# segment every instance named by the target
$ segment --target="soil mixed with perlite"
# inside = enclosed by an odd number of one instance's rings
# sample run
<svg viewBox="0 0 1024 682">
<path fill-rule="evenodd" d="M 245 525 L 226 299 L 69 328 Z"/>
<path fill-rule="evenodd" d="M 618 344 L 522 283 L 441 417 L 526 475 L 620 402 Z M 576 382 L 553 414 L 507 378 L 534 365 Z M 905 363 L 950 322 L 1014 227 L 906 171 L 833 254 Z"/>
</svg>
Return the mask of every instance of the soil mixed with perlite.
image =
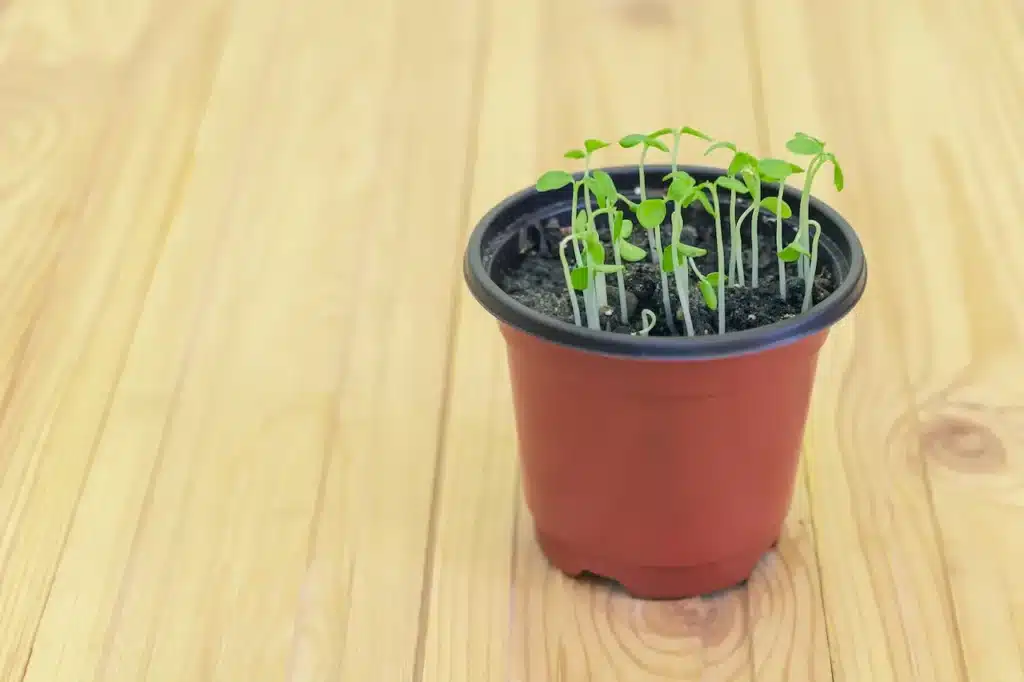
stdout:
<svg viewBox="0 0 1024 682">
<path fill-rule="evenodd" d="M 798 276 L 796 263 L 786 264 L 787 297 L 783 301 L 780 295 L 778 262 L 775 249 L 776 221 L 774 214 L 762 208 L 759 219 L 759 282 L 756 290 L 750 286 L 752 256 L 749 219 L 741 226 L 745 287 L 728 280 L 725 286 L 726 332 L 753 329 L 800 315 L 804 292 L 804 279 Z M 552 219 L 542 224 L 535 222 L 524 225 L 517 236 L 521 259 L 517 265 L 497 273 L 498 285 L 517 301 L 541 313 L 572 324 L 574 319 L 559 253 L 559 243 L 569 232 L 569 227 Z M 641 311 L 646 308 L 657 314 L 657 325 L 648 333 L 653 336 L 671 336 L 665 317 L 660 266 L 651 262 L 647 231 L 636 225 L 627 240 L 648 252 L 647 260 L 635 263 L 623 263 L 629 324 L 621 324 L 617 275 L 606 274 L 608 306 L 602 328 L 612 332 L 633 333 L 643 329 Z M 698 204 L 684 210 L 683 242 L 706 250 L 708 254 L 694 259 L 704 276 L 717 270 L 717 250 L 714 218 Z M 689 304 L 696 336 L 716 334 L 718 330 L 718 313 L 709 309 L 698 291 L 696 276 L 691 271 Z M 820 257 L 811 300 L 815 305 L 836 290 L 836 279 L 826 260 Z M 685 334 L 673 273 L 667 274 L 672 312 L 676 319 L 677 336 Z M 729 274 L 730 232 L 727 200 L 721 202 L 725 273 Z M 606 251 L 606 263 L 613 263 L 607 221 L 598 217 L 598 230 Z M 796 226 L 788 219 L 783 225 L 783 244 L 789 244 L 796 232 Z M 667 220 L 660 230 L 663 248 L 671 243 L 671 224 Z M 580 310 L 584 310 L 583 292 L 575 292 Z M 750 204 L 737 200 L 737 216 Z M 575 265 L 570 247 L 567 251 L 570 266 Z"/>
</svg>

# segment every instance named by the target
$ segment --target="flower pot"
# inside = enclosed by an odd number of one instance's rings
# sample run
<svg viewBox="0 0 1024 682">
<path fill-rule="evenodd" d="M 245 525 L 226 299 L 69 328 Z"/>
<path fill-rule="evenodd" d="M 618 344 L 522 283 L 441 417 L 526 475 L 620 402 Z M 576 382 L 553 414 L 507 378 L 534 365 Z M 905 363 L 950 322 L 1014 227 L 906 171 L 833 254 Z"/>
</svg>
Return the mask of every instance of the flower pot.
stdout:
<svg viewBox="0 0 1024 682">
<path fill-rule="evenodd" d="M 542 550 L 553 564 L 571 576 L 589 572 L 615 581 L 636 597 L 677 598 L 721 590 L 746 580 L 763 554 L 776 543 L 790 504 L 818 355 L 830 327 L 848 313 L 861 298 L 867 279 L 862 246 L 846 221 L 822 201 L 811 198 L 810 217 L 820 222 L 819 266 L 830 269 L 837 288 L 805 314 L 762 327 L 719 335 L 646 337 L 578 327 L 530 309 L 500 289 L 501 277 L 521 259 L 520 234 L 522 226 L 554 217 L 569 222 L 571 192 L 539 192 L 529 187 L 504 200 L 479 221 L 469 240 L 464 265 L 466 281 L 474 296 L 497 320 L 506 343 L 525 496 Z M 605 168 L 620 189 L 638 184 L 636 167 Z M 667 167 L 650 166 L 646 175 L 649 195 L 663 194 Z M 724 170 L 701 167 L 682 167 L 699 182 L 719 177 Z M 797 207 L 801 192 L 787 187 L 786 201 Z M 765 183 L 765 196 L 775 194 Z"/>
</svg>

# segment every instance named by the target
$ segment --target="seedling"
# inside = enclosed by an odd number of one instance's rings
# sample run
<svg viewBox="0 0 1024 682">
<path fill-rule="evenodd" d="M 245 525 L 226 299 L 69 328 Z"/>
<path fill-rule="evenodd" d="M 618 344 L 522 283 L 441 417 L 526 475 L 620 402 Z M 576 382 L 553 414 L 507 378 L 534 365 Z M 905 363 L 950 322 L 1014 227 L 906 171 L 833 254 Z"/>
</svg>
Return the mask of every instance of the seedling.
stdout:
<svg viewBox="0 0 1024 682">
<path fill-rule="evenodd" d="M 667 195 L 674 204 L 671 222 L 672 226 L 671 244 L 663 252 L 661 269 L 664 277 L 668 271 L 672 272 L 675 281 L 687 335 L 692 337 L 695 333 L 689 303 L 689 270 L 694 258 L 706 255 L 706 250 L 682 243 L 681 236 L 683 226 L 682 209 L 688 206 L 695 200 L 701 201 L 710 214 L 710 204 L 702 189 L 697 188 L 695 180 L 686 172 L 675 170 L 664 179 L 672 179 Z"/>
<path fill-rule="evenodd" d="M 713 216 L 715 220 L 716 245 L 717 253 L 717 272 L 721 273 L 725 269 L 720 199 L 718 187 L 730 188 L 730 181 L 740 183 L 727 176 L 721 176 L 713 182 L 702 183 L 698 188 L 707 188 L 712 195 L 713 205 L 705 207 Z M 725 334 L 725 304 L 724 289 L 725 277 L 719 277 L 717 281 L 717 290 L 718 334 Z"/>
<path fill-rule="evenodd" d="M 787 149 L 792 153 L 812 157 L 808 165 L 801 199 L 797 235 L 796 239 L 804 250 L 798 261 L 798 274 L 805 275 L 805 270 L 809 265 L 806 261 L 808 255 L 809 202 L 812 184 L 816 175 L 826 163 L 831 163 L 833 167 L 833 182 L 837 191 L 842 191 L 844 184 L 844 177 L 841 167 L 833 154 L 826 151 L 824 141 L 801 132 L 797 132 L 786 144 Z"/>
<path fill-rule="evenodd" d="M 624 136 L 619 142 L 620 146 L 626 150 L 641 145 L 641 152 L 638 166 L 640 203 L 632 207 L 637 216 L 638 220 L 647 231 L 651 252 L 652 262 L 658 264 L 660 260 L 661 243 L 660 234 L 660 223 L 650 228 L 640 216 L 641 209 L 647 200 L 646 187 L 645 162 L 648 151 L 653 147 L 665 152 L 669 151 L 667 146 L 658 138 L 670 132 L 670 129 L 663 129 L 650 134 L 643 134 L 635 133 Z M 652 211 L 658 211 L 653 205 L 649 205 L 643 211 L 649 216 L 653 216 Z M 662 212 L 661 220 L 666 214 Z"/>
<path fill-rule="evenodd" d="M 615 207 L 619 194 L 612 178 L 605 171 L 595 170 L 584 185 L 593 193 L 600 207 L 607 212 L 612 248 L 615 265 L 619 268 L 616 272 L 618 288 L 620 317 L 623 324 L 628 324 L 628 314 L 626 298 L 626 290 L 622 266 L 624 260 L 630 262 L 642 261 L 646 256 L 646 251 L 628 241 L 633 229 L 633 222 L 624 219 L 623 212 Z M 599 291 L 603 283 L 599 282 Z M 605 275 L 601 272 L 600 277 Z"/>
<path fill-rule="evenodd" d="M 661 250 L 661 226 L 667 214 L 667 207 L 665 199 L 643 199 L 637 207 L 635 213 L 639 223 L 646 229 L 649 235 L 654 235 L 653 241 L 649 240 L 652 245 L 652 252 Z M 674 324 L 667 277 L 664 267 L 659 267 L 661 282 L 662 302 L 668 327 L 673 334 L 677 333 Z M 664 265 L 660 253 L 653 259 L 656 264 Z"/>
<path fill-rule="evenodd" d="M 581 315 L 577 299 L 575 294 L 576 286 L 576 281 L 566 256 L 566 245 L 571 241 L 578 252 L 578 246 L 577 244 L 578 236 L 574 234 L 570 234 L 561 240 L 559 250 L 560 258 L 563 270 L 566 286 L 568 291 L 574 318 L 574 323 L 578 326 L 582 325 Z"/>
<path fill-rule="evenodd" d="M 571 184 L 573 189 L 572 207 L 574 214 L 571 231 L 576 238 L 571 240 L 576 258 L 576 268 L 571 271 L 573 288 L 568 291 L 573 302 L 574 315 L 577 311 L 574 290 L 582 290 L 587 314 L 587 326 L 600 329 L 599 309 L 607 306 L 605 274 L 612 272 L 620 272 L 622 268 L 621 261 L 612 266 L 605 265 L 604 249 L 596 228 L 596 217 L 603 213 L 612 214 L 614 199 L 595 212 L 590 200 L 590 191 L 595 185 L 590 169 L 590 160 L 593 153 L 609 145 L 598 139 L 587 139 L 583 149 L 570 150 L 564 154 L 565 158 L 584 161 L 585 167 L 582 177 L 578 180 L 566 171 L 554 170 L 542 174 L 535 185 L 539 191 L 555 191 Z M 584 194 L 584 211 L 576 212 L 581 186 Z M 620 274 L 620 301 L 624 301 L 624 283 Z M 564 268 L 568 267 L 563 248 L 560 252 Z M 601 171 L 602 176 L 610 183 L 612 179 Z M 616 196 L 612 182 L 612 196 Z M 604 182 L 599 186 L 604 189 Z"/>
<path fill-rule="evenodd" d="M 642 328 L 636 332 L 632 332 L 632 335 L 648 336 L 651 330 L 656 326 L 657 320 L 656 314 L 652 311 L 646 308 L 641 311 Z"/>
<path fill-rule="evenodd" d="M 615 273 L 617 280 L 619 319 L 623 325 L 631 325 L 625 279 L 626 265 L 647 259 L 647 251 L 630 240 L 636 223 L 647 232 L 651 260 L 658 268 L 665 325 L 671 334 L 678 335 L 669 280 L 671 273 L 686 336 L 695 335 L 695 325 L 689 300 L 691 276 L 695 278 L 705 306 L 717 314 L 717 333 L 726 334 L 726 284 L 733 292 L 748 286 L 743 254 L 743 231 L 749 219 L 751 255 L 749 285 L 756 290 L 760 281 L 758 230 L 762 208 L 774 215 L 776 226 L 775 247 L 779 272 L 779 296 L 787 301 L 786 264 L 795 262 L 804 281 L 802 312 L 810 310 L 822 227 L 809 216 L 810 189 L 815 176 L 827 162 L 833 165 L 833 181 L 838 191 L 843 189 L 843 173 L 833 154 L 825 149 L 825 142 L 799 132 L 786 145 L 790 152 L 811 157 L 805 177 L 796 236 L 787 246 L 783 244 L 783 224 L 794 212 L 783 198 L 787 179 L 805 171 L 800 166 L 777 158 L 758 159 L 727 141 L 712 142 L 710 137 L 690 127 L 666 128 L 647 134 L 630 134 L 618 140 L 622 148 L 641 147 L 638 168 L 640 182 L 633 199 L 618 190 L 611 175 L 599 169 L 591 171 L 592 155 L 609 144 L 597 139 L 587 139 L 582 148 L 565 152 L 565 158 L 583 161 L 584 169 L 578 178 L 565 170 L 552 170 L 542 174 L 535 185 L 539 191 L 556 191 L 572 185 L 572 217 L 569 232 L 559 243 L 558 252 L 575 324 L 597 330 L 613 327 L 614 308 L 608 305 L 605 275 Z M 715 180 L 697 183 L 691 175 L 679 170 L 678 159 L 682 136 L 691 136 L 710 143 L 704 155 L 724 148 L 732 153 L 726 172 Z M 696 260 L 708 254 L 704 248 L 684 243 L 683 209 L 699 201 L 715 224 L 716 271 L 703 275 Z M 664 197 L 647 195 L 647 152 L 652 148 L 671 153 L 671 172 L 663 178 L 670 183 Z M 723 225 L 723 190 L 729 192 L 730 255 L 727 274 Z M 647 308 L 641 310 L 641 328 L 632 334 L 646 337 L 657 325 L 657 316 Z M 613 263 L 606 263 L 606 248 L 597 227 L 599 218 L 607 228 Z M 762 197 L 762 182 L 778 183 L 777 195 Z M 669 217 L 672 235 L 668 245 L 663 244 L 662 228 Z M 742 212 L 737 210 L 739 196 L 749 195 L 750 201 Z M 635 222 L 624 217 L 625 206 L 634 214 Z M 660 138 L 672 135 L 671 151 Z M 569 259 L 568 248 L 571 243 L 574 259 Z M 582 293 L 582 309 L 576 294 Z"/>
<path fill-rule="evenodd" d="M 810 260 L 810 266 L 807 272 L 805 282 L 805 289 L 802 307 L 802 312 L 806 312 L 810 309 L 812 302 L 812 296 L 814 281 L 817 265 L 819 242 L 821 231 L 821 227 L 818 221 L 812 219 L 807 222 L 815 228 L 811 249 Z"/>
<path fill-rule="evenodd" d="M 786 179 L 793 175 L 802 173 L 803 169 L 799 166 L 783 160 L 771 158 L 759 160 L 758 165 L 761 177 L 765 181 L 778 183 L 778 193 L 776 197 L 767 197 L 760 203 L 776 216 L 776 249 L 779 273 L 780 298 L 785 301 L 787 296 L 786 283 L 786 262 L 781 255 L 784 250 L 783 243 L 783 221 L 792 215 L 791 209 L 783 200 Z"/>
<path fill-rule="evenodd" d="M 730 252 L 729 275 L 730 279 L 736 279 L 739 286 L 744 286 L 744 282 L 742 258 L 742 240 L 736 215 L 737 205 L 737 194 L 748 194 L 748 187 L 734 179 L 753 159 L 749 154 L 739 151 L 734 143 L 727 141 L 716 141 L 705 150 L 705 156 L 719 149 L 727 149 L 733 153 L 727 172 L 729 178 L 722 178 L 721 185 L 730 190 L 729 220 L 730 232 Z"/>
</svg>

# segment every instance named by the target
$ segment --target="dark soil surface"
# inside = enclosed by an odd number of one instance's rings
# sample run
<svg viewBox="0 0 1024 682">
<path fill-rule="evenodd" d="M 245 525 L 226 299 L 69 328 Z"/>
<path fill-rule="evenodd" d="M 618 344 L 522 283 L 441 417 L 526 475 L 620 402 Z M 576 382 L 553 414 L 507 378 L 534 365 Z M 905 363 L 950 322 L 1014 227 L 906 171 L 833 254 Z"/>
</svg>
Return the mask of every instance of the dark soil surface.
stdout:
<svg viewBox="0 0 1024 682">
<path fill-rule="evenodd" d="M 800 315 L 804 292 L 804 280 L 797 276 L 796 264 L 787 264 L 787 299 L 782 301 L 779 291 L 778 264 L 775 254 L 775 220 L 767 211 L 761 211 L 759 230 L 759 287 L 755 290 L 750 287 L 751 247 L 749 240 L 749 222 L 744 222 L 743 263 L 746 287 L 739 287 L 728 281 L 725 288 L 726 332 L 756 328 Z M 520 234 L 520 252 L 524 254 L 519 266 L 504 272 L 500 286 L 518 301 L 542 313 L 572 323 L 573 313 L 558 253 L 558 244 L 568 228 L 550 220 L 543 226 L 533 225 Z M 637 225 L 628 240 L 648 252 L 647 261 L 625 264 L 625 279 L 629 325 L 622 325 L 619 314 L 619 296 L 616 274 L 606 274 L 608 305 L 612 310 L 602 328 L 627 334 L 642 328 L 641 310 L 647 308 L 656 314 L 658 322 L 650 335 L 671 336 L 665 319 L 660 268 L 651 262 L 647 233 Z M 698 206 L 684 211 L 683 242 L 708 250 L 706 255 L 695 259 L 698 268 L 706 275 L 718 269 L 714 219 Z M 718 312 L 707 308 L 697 288 L 697 279 L 691 271 L 689 281 L 691 315 L 696 335 L 715 334 L 718 329 Z M 834 278 L 819 253 L 819 265 L 812 296 L 813 304 L 821 301 L 836 288 Z M 667 276 L 671 304 L 678 334 L 685 334 L 674 278 L 669 272 Z M 729 272 L 730 234 L 727 199 L 722 203 L 725 274 Z M 598 229 L 606 249 L 606 262 L 614 263 L 604 216 L 598 218 Z M 792 219 L 784 222 L 784 244 L 792 240 L 796 227 Z M 672 235 L 667 218 L 662 228 L 662 246 L 668 245 Z M 587 324 L 582 292 L 576 292 L 582 319 Z M 737 218 L 746 205 L 738 202 Z M 571 266 L 574 260 L 571 249 L 567 249 Z M 636 220 L 626 209 L 626 218 Z"/>
</svg>

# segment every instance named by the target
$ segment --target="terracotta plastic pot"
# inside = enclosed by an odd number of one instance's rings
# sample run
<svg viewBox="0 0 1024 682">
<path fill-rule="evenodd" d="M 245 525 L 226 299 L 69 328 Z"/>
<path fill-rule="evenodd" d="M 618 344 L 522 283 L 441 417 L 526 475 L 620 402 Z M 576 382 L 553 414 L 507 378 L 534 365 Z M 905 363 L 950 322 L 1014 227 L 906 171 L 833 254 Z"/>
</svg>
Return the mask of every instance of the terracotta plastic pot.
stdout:
<svg viewBox="0 0 1024 682">
<path fill-rule="evenodd" d="M 812 198 L 809 212 L 822 226 L 818 264 L 833 271 L 839 284 L 835 292 L 804 315 L 756 329 L 702 337 L 643 337 L 587 329 L 547 317 L 517 302 L 500 288 L 502 272 L 514 266 L 519 256 L 519 233 L 525 225 L 555 217 L 568 224 L 572 192 L 541 193 L 530 187 L 506 199 L 483 218 L 470 237 L 465 260 L 465 276 L 472 294 L 497 319 L 506 342 L 525 494 L 541 548 L 553 564 L 570 575 L 591 573 L 616 581 L 636 597 L 677 598 L 722 590 L 746 580 L 763 554 L 777 541 L 790 503 L 819 351 L 831 326 L 852 310 L 864 291 L 867 275 L 863 249 L 851 227 L 825 203 Z M 634 187 L 638 181 L 636 167 L 606 168 L 619 187 Z M 683 167 L 700 182 L 720 176 L 721 168 Z M 652 166 L 646 175 L 649 186 L 671 169 Z M 800 192 L 789 187 L 785 198 L 793 207 L 799 204 Z M 654 186 L 648 192 L 656 197 L 665 187 Z M 776 193 L 766 183 L 764 196 Z"/>
</svg>

